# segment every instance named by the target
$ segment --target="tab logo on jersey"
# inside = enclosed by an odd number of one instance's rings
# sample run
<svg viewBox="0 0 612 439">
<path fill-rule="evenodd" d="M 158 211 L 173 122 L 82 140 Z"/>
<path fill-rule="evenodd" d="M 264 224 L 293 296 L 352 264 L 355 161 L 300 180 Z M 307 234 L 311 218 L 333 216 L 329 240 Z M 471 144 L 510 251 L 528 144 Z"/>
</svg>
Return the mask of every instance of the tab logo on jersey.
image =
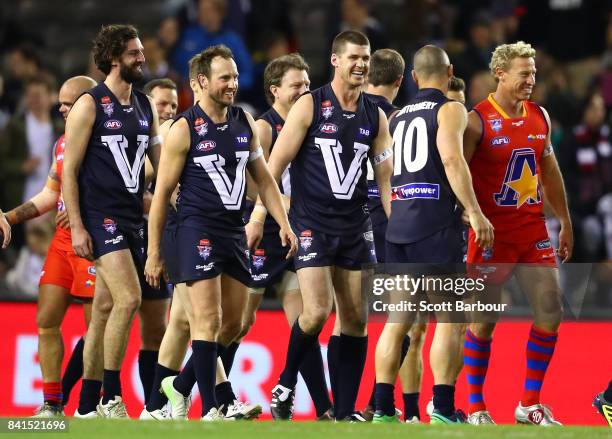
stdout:
<svg viewBox="0 0 612 439">
<path fill-rule="evenodd" d="M 501 146 L 510 144 L 510 141 L 509 137 L 505 136 L 497 136 L 499 137 L 495 137 L 490 141 L 491 146 Z"/>
<path fill-rule="evenodd" d="M 491 119 L 488 121 L 492 130 L 496 132 L 500 131 L 502 129 L 503 121 L 502 119 L 497 118 L 495 119 Z"/>
<path fill-rule="evenodd" d="M 371 198 L 378 198 L 380 197 L 379 190 L 378 186 L 376 184 L 372 184 L 368 186 L 368 197 Z"/>
<path fill-rule="evenodd" d="M 211 245 L 209 240 L 207 239 L 201 239 L 196 247 L 197 247 L 198 253 L 204 260 L 206 260 L 210 257 L 212 250 L 212 245 Z"/>
<path fill-rule="evenodd" d="M 533 135 L 535 134 L 530 134 L 526 137 L 529 141 L 538 140 L 543 140 L 547 137 L 546 136 L 545 134 L 539 134 Z"/>
<path fill-rule="evenodd" d="M 117 223 L 113 220 L 109 218 L 105 218 L 103 221 L 103 226 L 105 230 L 109 233 L 113 234 L 116 232 L 117 228 Z"/>
<path fill-rule="evenodd" d="M 325 123 L 321 125 L 320 131 L 328 134 L 332 134 L 337 132 L 338 130 L 338 126 L 332 123 Z"/>
<path fill-rule="evenodd" d="M 327 119 L 331 117 L 333 113 L 334 108 L 331 101 L 330 100 L 326 100 L 321 103 L 321 113 L 324 118 Z"/>
<path fill-rule="evenodd" d="M 208 126 L 207 122 L 205 122 L 203 118 L 199 117 L 195 120 L 194 124 L 194 128 L 197 134 L 202 137 L 206 135 L 208 131 Z"/>
<path fill-rule="evenodd" d="M 242 144 L 247 144 L 248 142 L 248 136 L 236 136 L 236 139 L 237 143 Z"/>
<path fill-rule="evenodd" d="M 105 128 L 114 130 L 119 129 L 123 126 L 122 125 L 121 121 L 113 119 L 105 122 L 104 125 Z"/>
<path fill-rule="evenodd" d="M 541 196 L 538 187 L 537 165 L 535 151 L 530 148 L 521 148 L 513 151 L 507 166 L 505 175 L 499 192 L 494 193 L 494 199 L 497 205 L 520 208 L 525 203 L 532 205 L 541 203 Z"/>
<path fill-rule="evenodd" d="M 440 193 L 440 189 L 439 184 L 423 183 L 410 183 L 396 187 L 392 187 L 392 200 L 430 199 L 439 199 Z"/>
<path fill-rule="evenodd" d="M 536 243 L 536 249 L 539 250 L 546 250 L 551 248 L 552 247 L 551 243 L 549 239 L 545 239 L 547 240 L 543 240 Z"/>
<path fill-rule="evenodd" d="M 144 128 L 148 128 L 149 126 L 149 122 L 146 120 L 139 120 L 140 126 Z"/>
<path fill-rule="evenodd" d="M 112 102 L 110 97 L 106 96 L 105 96 L 101 98 L 101 105 L 105 114 L 109 117 L 113 114 L 114 110 L 114 105 Z"/>
<path fill-rule="evenodd" d="M 266 258 L 264 249 L 257 249 L 252 257 L 252 263 L 253 267 L 257 270 L 260 270 L 264 265 Z"/>
<path fill-rule="evenodd" d="M 366 137 L 369 137 L 370 135 L 370 129 L 368 128 L 364 128 L 360 127 L 359 130 L 359 135 Z"/>
<path fill-rule="evenodd" d="M 300 245 L 304 251 L 306 251 L 311 247 L 313 238 L 312 239 L 312 234 L 311 230 L 306 230 L 300 233 Z"/>
<path fill-rule="evenodd" d="M 197 150 L 200 151 L 206 152 L 210 151 L 216 147 L 216 143 L 214 141 L 210 140 L 206 140 L 199 143 L 196 147 Z"/>
</svg>

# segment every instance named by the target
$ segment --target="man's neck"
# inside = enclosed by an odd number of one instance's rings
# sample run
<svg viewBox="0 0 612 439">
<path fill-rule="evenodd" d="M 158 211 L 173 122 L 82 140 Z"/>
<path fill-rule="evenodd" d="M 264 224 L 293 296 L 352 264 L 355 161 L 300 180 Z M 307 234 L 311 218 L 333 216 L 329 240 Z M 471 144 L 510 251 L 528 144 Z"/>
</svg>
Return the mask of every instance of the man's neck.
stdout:
<svg viewBox="0 0 612 439">
<path fill-rule="evenodd" d="M 272 106 L 272 107 L 279 115 L 283 120 L 286 120 L 290 109 L 290 107 L 288 108 L 276 101 Z"/>
<path fill-rule="evenodd" d="M 374 95 L 381 96 L 387 100 L 389 104 L 392 104 L 397 94 L 397 90 L 395 87 L 382 85 L 378 86 L 374 86 L 369 84 L 367 88 L 367 93 Z"/>
<path fill-rule="evenodd" d="M 507 93 L 505 93 L 498 87 L 494 94 L 493 93 L 493 98 L 498 105 L 504 110 L 508 116 L 512 118 L 517 117 L 523 117 L 523 101 L 512 97 Z"/>
<path fill-rule="evenodd" d="M 352 87 L 347 84 L 338 77 L 338 75 L 335 75 L 331 83 L 331 87 L 343 110 L 350 111 L 355 111 L 357 106 L 357 102 L 359 98 L 361 91 L 361 87 Z"/>
<path fill-rule="evenodd" d="M 112 92 L 119 101 L 121 105 L 128 105 L 131 103 L 131 99 L 132 85 L 122 79 L 116 71 L 112 71 L 106 78 L 104 82 L 106 85 Z"/>
<path fill-rule="evenodd" d="M 216 124 L 225 122 L 227 119 L 228 106 L 222 105 L 219 104 L 204 94 L 198 104 L 201 108 L 212 121 Z"/>
<path fill-rule="evenodd" d="M 448 79 L 444 79 L 446 80 L 437 80 L 423 81 L 419 81 L 419 82 L 418 86 L 419 90 L 424 89 L 436 89 L 440 91 L 444 94 L 446 94 L 448 90 Z"/>
</svg>

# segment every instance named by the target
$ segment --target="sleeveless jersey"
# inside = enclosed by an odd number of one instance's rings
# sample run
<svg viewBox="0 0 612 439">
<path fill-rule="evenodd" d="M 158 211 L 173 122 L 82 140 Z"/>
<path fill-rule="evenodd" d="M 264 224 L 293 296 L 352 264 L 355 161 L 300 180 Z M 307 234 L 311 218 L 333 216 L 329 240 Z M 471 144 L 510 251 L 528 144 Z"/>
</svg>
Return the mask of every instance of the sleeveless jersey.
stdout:
<svg viewBox="0 0 612 439">
<path fill-rule="evenodd" d="M 366 161 L 371 146 L 378 133 L 379 121 L 378 107 L 361 94 L 358 100 L 356 112 L 343 111 L 331 87 L 331 83 L 311 92 L 313 100 L 313 119 L 299 152 L 291 164 L 291 179 L 292 197 L 290 213 L 291 219 L 308 228 L 335 235 L 352 235 L 361 231 L 368 219 L 367 202 Z"/>
<path fill-rule="evenodd" d="M 90 216 L 107 216 L 131 226 L 142 225 L 144 180 L 144 167 L 145 155 L 148 147 L 153 118 L 150 101 L 142 92 L 132 89 L 129 105 L 122 105 L 104 82 L 86 92 L 93 97 L 96 109 L 96 116 L 86 153 L 80 170 L 79 179 L 80 202 L 82 215 L 86 218 Z"/>
<path fill-rule="evenodd" d="M 242 217 L 244 212 L 246 195 L 246 167 L 249 160 L 252 132 L 244 111 L 238 107 L 228 107 L 227 122 L 215 124 L 197 103 L 176 118 L 185 118 L 190 128 L 190 145 L 185 164 L 180 180 L 180 190 L 177 202 L 179 224 L 200 227 L 239 238 L 244 232 L 244 221 Z"/>
<path fill-rule="evenodd" d="M 368 168 L 367 178 L 368 184 L 368 208 L 371 215 L 378 210 L 382 210 L 382 204 L 380 200 L 380 196 L 378 186 L 374 178 L 374 173 L 372 165 L 368 160 L 367 164 Z M 377 105 L 385 114 L 389 118 L 393 113 L 400 109 L 391 103 L 383 96 L 365 93 L 365 96 Z M 383 211 L 381 212 L 382 216 L 386 217 Z M 372 218 L 373 224 L 374 222 L 374 218 Z"/>
<path fill-rule="evenodd" d="M 55 144 L 54 151 L 56 166 L 56 173 L 61 184 L 63 168 L 63 164 L 65 145 L 65 136 L 63 133 L 58 139 Z M 70 229 L 66 229 L 56 226 L 55 236 L 56 244 L 60 250 L 67 251 L 72 251 L 71 234 Z M 65 211 L 65 206 L 61 190 L 57 202 L 57 211 L 61 212 Z"/>
<path fill-rule="evenodd" d="M 391 178 L 392 201 L 391 214 L 389 219 L 386 238 L 391 242 L 401 244 L 413 243 L 454 224 L 459 220 L 459 213 L 456 207 L 456 198 L 450 187 L 438 149 L 436 141 L 438 126 L 437 117 L 440 107 L 449 101 L 440 90 L 430 88 L 420 89 L 412 100 L 394 116 L 390 124 L 390 130 L 393 136 L 394 146 L 394 171 Z"/>
<path fill-rule="evenodd" d="M 510 118 L 491 96 L 476 105 L 474 110 L 482 120 L 482 137 L 469 164 L 476 196 L 483 212 L 495 227 L 495 240 L 511 242 L 524 242 L 536 239 L 542 235 L 544 224 L 542 196 L 539 185 L 540 161 L 546 146 L 546 139 L 549 128 L 541 108 L 533 102 L 523 101 L 523 117 Z"/>
<path fill-rule="evenodd" d="M 272 132 L 270 151 L 271 154 L 278 136 L 284 125 L 285 121 L 272 106 L 270 109 L 261 115 L 258 119 L 261 119 L 265 121 L 271 126 Z M 290 197 L 291 195 L 291 188 L 289 168 L 291 166 L 288 166 L 283 173 L 281 179 L 281 183 L 279 187 L 281 193 Z M 278 225 L 272 216 L 268 214 L 265 221 L 264 228 L 265 234 L 278 233 L 279 229 Z"/>
</svg>

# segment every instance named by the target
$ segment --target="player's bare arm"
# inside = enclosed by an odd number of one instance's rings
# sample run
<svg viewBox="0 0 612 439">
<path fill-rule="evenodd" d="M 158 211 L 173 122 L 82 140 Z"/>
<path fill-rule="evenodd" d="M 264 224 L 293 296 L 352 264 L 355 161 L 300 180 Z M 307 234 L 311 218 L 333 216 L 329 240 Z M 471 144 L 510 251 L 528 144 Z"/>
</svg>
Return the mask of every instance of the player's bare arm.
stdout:
<svg viewBox="0 0 612 439">
<path fill-rule="evenodd" d="M 312 95 L 306 94 L 298 99 L 289 112 L 285 124 L 278 137 L 268 163 L 268 166 L 275 181 L 280 182 L 282 174 L 286 168 L 299 152 L 313 117 L 313 100 Z"/>
<path fill-rule="evenodd" d="M 57 172 L 56 161 L 54 156 L 48 176 L 46 184 L 41 191 L 26 202 L 5 213 L 7 222 L 12 225 L 21 223 L 44 214 L 55 208 L 61 189 L 61 183 Z"/>
<path fill-rule="evenodd" d="M 463 154 L 467 163 L 470 162 L 477 148 L 479 141 L 482 136 L 483 130 L 481 119 L 476 112 L 472 110 L 468 115 L 467 125 L 464 133 L 463 142 Z"/>
<path fill-rule="evenodd" d="M 62 190 L 70 224 L 73 248 L 77 256 L 92 259 L 93 247 L 91 238 L 84 226 L 82 221 L 79 202 L 78 174 L 86 152 L 96 115 L 94 98 L 86 93 L 78 99 L 71 110 L 66 121 L 65 138 L 66 145 L 64 153 L 64 159 L 62 177 Z"/>
<path fill-rule="evenodd" d="M 569 261 L 572 255 L 573 249 L 573 230 L 568 207 L 566 192 L 560 168 L 556 159 L 551 141 L 550 129 L 546 139 L 546 146 L 541 158 L 540 166 L 541 176 L 541 184 L 546 199 L 560 223 L 558 256 L 565 262 Z M 550 127 L 551 125 L 548 113 L 542 108 L 543 113 Z"/>
<path fill-rule="evenodd" d="M 251 127 L 253 134 L 251 141 L 251 154 L 253 158 L 249 160 L 247 167 L 249 172 L 257 184 L 259 192 L 259 196 L 266 208 L 280 226 L 280 236 L 283 247 L 290 246 L 287 257 L 293 256 L 297 248 L 297 238 L 291 229 L 278 186 L 267 166 L 259 143 L 259 138 L 255 124 L 251 115 L 247 113 L 247 118 Z"/>
<path fill-rule="evenodd" d="M 145 267 L 145 276 L 148 283 L 155 288 L 159 288 L 161 277 L 163 273 L 163 262 L 160 251 L 162 232 L 166 220 L 168 204 L 181 175 L 189 149 L 190 132 L 186 119 L 181 119 L 173 124 L 164 143 L 164 147 L 161 152 L 160 166 L 156 181 L 156 189 L 153 198 L 149 216 L 148 233 L 148 244 L 147 259 Z"/>
<path fill-rule="evenodd" d="M 1 209 L 0 211 L 0 231 L 2 234 L 2 247 L 3 249 L 7 248 L 10 242 L 11 238 L 11 229 L 10 225 L 6 219 L 4 214 L 3 213 Z"/>
<path fill-rule="evenodd" d="M 389 123 L 383 111 L 379 108 L 379 128 L 377 136 L 374 140 L 370 156 L 372 160 L 375 179 L 379 188 L 379 192 L 383 208 L 387 217 L 389 217 L 391 212 L 391 191 L 390 180 L 393 170 L 393 151 L 392 149 L 393 141 L 389 132 Z"/>
<path fill-rule="evenodd" d="M 159 119 L 155 104 L 152 100 L 152 98 L 148 97 L 149 101 L 151 105 L 153 120 L 152 126 L 150 132 L 149 145 L 147 149 L 147 154 L 152 166 L 155 173 L 158 171 L 161 151 L 161 146 L 163 140 L 160 133 Z"/>
<path fill-rule="evenodd" d="M 441 107 L 438 113 L 438 121 L 439 125 L 436 140 L 441 159 L 450 185 L 459 202 L 463 205 L 469 218 L 470 224 L 475 233 L 478 245 L 484 248 L 492 247 L 494 237 L 493 227 L 482 212 L 478 203 L 473 189 L 471 175 L 464 154 L 462 143 L 468 120 L 467 113 L 463 104 L 456 102 L 448 102 Z"/>
</svg>

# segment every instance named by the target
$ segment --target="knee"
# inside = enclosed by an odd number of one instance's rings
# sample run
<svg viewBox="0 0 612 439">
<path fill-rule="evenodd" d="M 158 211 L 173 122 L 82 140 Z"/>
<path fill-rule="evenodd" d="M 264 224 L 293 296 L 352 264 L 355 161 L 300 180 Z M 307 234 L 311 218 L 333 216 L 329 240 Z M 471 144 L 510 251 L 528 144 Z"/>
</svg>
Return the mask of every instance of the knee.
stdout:
<svg viewBox="0 0 612 439">
<path fill-rule="evenodd" d="M 541 327 L 546 328 L 556 329 L 561 322 L 563 314 L 563 305 L 558 291 L 553 293 L 547 294 L 548 299 L 541 302 L 539 307 L 535 312 L 535 319 Z"/>
<path fill-rule="evenodd" d="M 254 324 L 256 320 L 256 314 L 255 312 L 246 318 L 246 319 L 243 323 L 242 328 L 237 338 L 240 339 L 244 338 L 248 333 L 251 328 Z"/>
<path fill-rule="evenodd" d="M 322 329 L 329 315 L 330 311 L 322 307 L 318 307 L 316 308 L 312 308 L 308 310 L 305 310 L 299 318 L 299 325 L 302 330 L 306 333 L 310 334 L 319 333 Z"/>
<path fill-rule="evenodd" d="M 366 334 L 367 330 L 367 317 L 362 313 L 358 310 L 352 309 L 354 310 L 344 310 L 340 313 L 341 319 L 341 323 L 342 333 L 355 336 L 361 336 Z M 406 334 L 404 330 L 402 336 Z"/>
<path fill-rule="evenodd" d="M 140 295 L 128 295 L 130 296 L 120 298 L 120 299 L 114 301 L 112 308 L 114 310 L 116 310 L 131 314 L 134 314 L 140 307 L 141 303 L 141 299 Z"/>
<path fill-rule="evenodd" d="M 160 321 L 153 324 L 150 323 L 141 325 L 141 336 L 142 344 L 151 350 L 158 350 L 164 336 L 167 327 L 164 321 Z"/>
<path fill-rule="evenodd" d="M 216 340 L 221 327 L 221 315 L 220 311 L 214 312 L 213 310 L 208 312 L 194 312 L 194 328 L 192 328 L 192 334 L 198 337 L 204 337 L 209 340 Z"/>
<path fill-rule="evenodd" d="M 241 318 L 240 320 L 223 321 L 221 324 L 219 338 L 227 342 L 231 342 L 238 338 L 241 334 L 243 330 L 244 326 Z"/>
<path fill-rule="evenodd" d="M 472 323 L 469 328 L 470 332 L 475 336 L 482 339 L 491 339 L 495 328 L 495 324 L 491 323 Z"/>
<path fill-rule="evenodd" d="M 52 313 L 45 312 L 43 311 L 39 311 L 36 316 L 36 322 L 39 329 L 39 334 L 41 334 L 41 330 L 46 330 L 57 329 L 58 331 L 61 324 L 61 320 L 59 321 L 54 317 Z"/>
<path fill-rule="evenodd" d="M 419 348 L 423 345 L 425 332 L 427 327 L 424 325 L 418 324 L 413 326 L 409 332 L 410 344 L 411 347 Z"/>
</svg>

